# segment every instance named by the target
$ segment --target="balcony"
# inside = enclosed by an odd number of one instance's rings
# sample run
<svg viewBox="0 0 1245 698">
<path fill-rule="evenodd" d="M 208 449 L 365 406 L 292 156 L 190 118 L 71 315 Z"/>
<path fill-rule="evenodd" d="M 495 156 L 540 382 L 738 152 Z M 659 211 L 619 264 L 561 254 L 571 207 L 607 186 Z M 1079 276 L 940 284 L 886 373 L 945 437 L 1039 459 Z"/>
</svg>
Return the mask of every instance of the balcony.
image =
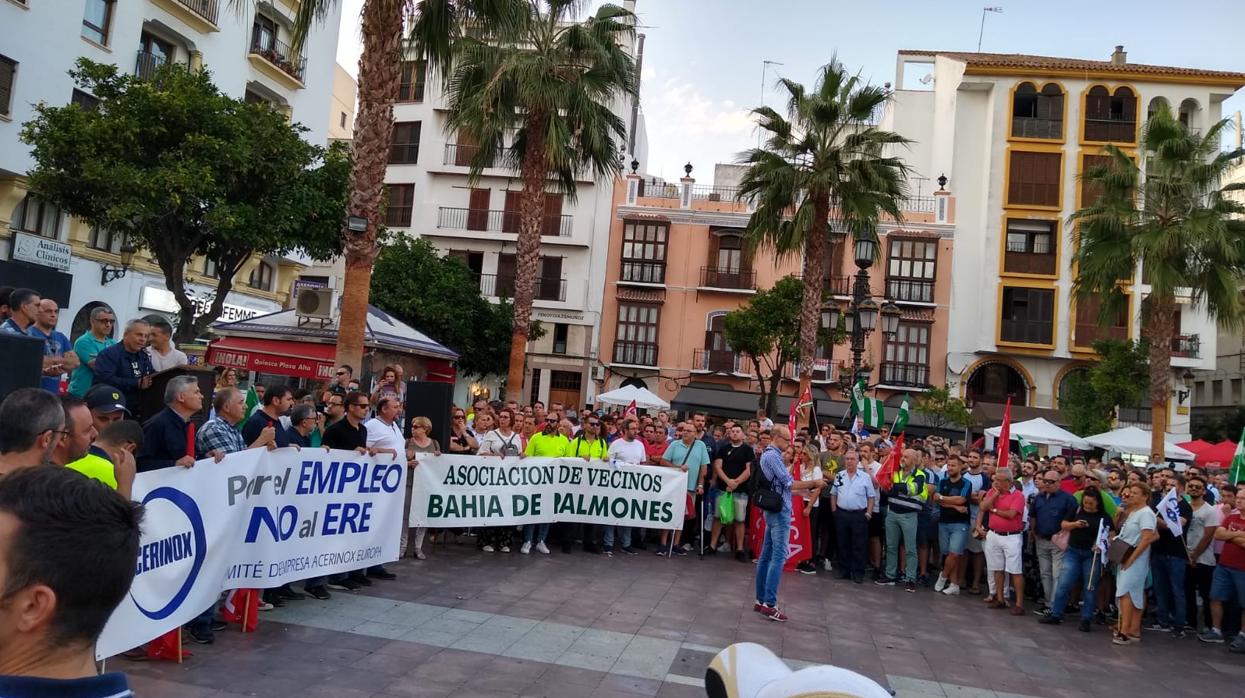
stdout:
<svg viewBox="0 0 1245 698">
<path fill-rule="evenodd" d="M 463 167 L 471 167 L 472 161 L 480 150 L 479 146 L 453 143 L 446 143 L 443 161 L 444 165 Z M 484 167 L 494 167 L 496 162 L 490 161 L 484 164 Z"/>
<path fill-rule="evenodd" d="M 1173 336 L 1171 344 L 1172 358 L 1183 358 L 1196 359 L 1200 358 L 1200 336 L 1196 334 L 1184 334 Z"/>
<path fill-rule="evenodd" d="M 829 293 L 834 296 L 851 297 L 852 277 L 844 275 L 828 275 L 826 279 L 826 288 Z"/>
<path fill-rule="evenodd" d="M 613 363 L 640 366 L 656 367 L 658 348 L 656 344 L 625 341 L 615 341 L 613 349 Z"/>
<path fill-rule="evenodd" d="M 1024 245 L 1007 245 L 1003 262 L 1003 272 L 1008 273 L 1045 275 L 1053 275 L 1057 274 L 1056 263 L 1056 255 L 1052 252 L 1029 252 Z"/>
<path fill-rule="evenodd" d="M 880 367 L 879 383 L 883 385 L 923 389 L 931 387 L 929 379 L 929 368 L 926 364 L 899 362 L 881 362 Z"/>
<path fill-rule="evenodd" d="M 706 185 L 692 185 L 692 200 L 722 201 L 734 202 L 739 200 L 739 187 L 730 187 Z M 648 196 L 654 196 L 654 194 L 648 194 Z M 678 198 L 676 192 L 676 196 L 671 198 Z"/>
<path fill-rule="evenodd" d="M 934 304 L 934 281 L 929 279 L 886 278 L 886 298 L 898 302 L 925 303 Z"/>
<path fill-rule="evenodd" d="M 161 7 L 177 18 L 182 20 L 195 29 L 204 32 L 215 32 L 219 30 L 218 24 L 219 0 L 153 0 L 154 4 Z"/>
<path fill-rule="evenodd" d="M 935 197 L 931 196 L 914 196 L 906 199 L 902 205 L 901 210 L 908 212 L 927 213 L 931 214 L 935 212 Z"/>
<path fill-rule="evenodd" d="M 1096 322 L 1096 317 L 1092 317 L 1088 322 L 1082 321 L 1080 317 L 1073 328 L 1075 333 L 1073 347 L 1092 349 L 1094 343 L 1101 340 L 1128 341 L 1128 329 L 1126 325 L 1103 327 Z"/>
<path fill-rule="evenodd" d="M 1061 119 L 1052 119 L 1014 116 L 1012 122 L 1012 137 L 1017 138 L 1052 139 L 1062 139 L 1062 129 L 1063 123 Z"/>
<path fill-rule="evenodd" d="M 665 279 L 666 266 L 664 262 L 647 261 L 623 260 L 621 264 L 620 283 L 634 283 L 664 285 Z"/>
<path fill-rule="evenodd" d="M 515 276 L 511 274 L 479 274 L 479 283 L 482 295 L 489 297 L 502 297 L 513 298 L 515 294 Z M 559 278 L 536 278 L 534 300 L 562 302 L 566 300 L 567 280 Z"/>
<path fill-rule="evenodd" d="M 653 178 L 649 180 L 640 179 L 638 186 L 638 191 L 637 196 L 643 198 L 656 198 L 679 199 L 681 190 L 680 186 L 675 183 L 668 183 Z"/>
<path fill-rule="evenodd" d="M 826 359 L 815 359 L 811 380 L 815 383 L 827 383 L 835 380 L 830 362 Z M 797 381 L 800 379 L 800 367 L 798 361 L 794 361 L 785 365 L 782 372 L 783 378 L 788 380 Z"/>
<path fill-rule="evenodd" d="M 149 80 L 153 79 L 156 73 L 168 60 L 165 56 L 145 51 L 138 51 L 135 69 L 135 75 L 139 78 L 145 80 Z"/>
<path fill-rule="evenodd" d="M 1136 120 L 1088 118 L 1084 119 L 1084 132 L 1083 136 L 1085 141 L 1124 143 L 1133 143 L 1136 139 Z"/>
<path fill-rule="evenodd" d="M 692 370 L 713 373 L 730 374 L 742 372 L 742 358 L 739 353 L 731 350 L 709 349 L 698 349 L 694 350 Z"/>
<path fill-rule="evenodd" d="M 305 56 L 294 56 L 291 49 L 287 44 L 257 33 L 252 39 L 249 56 L 255 66 L 263 72 L 293 88 L 302 88 L 306 62 Z M 276 72 L 266 67 L 271 66 Z"/>
<path fill-rule="evenodd" d="M 516 211 L 439 207 L 437 229 L 452 229 L 485 232 L 494 232 L 518 234 L 520 226 L 520 214 Z M 572 215 L 563 215 L 554 216 L 543 216 L 541 235 L 555 237 L 570 237 L 572 233 Z"/>
<path fill-rule="evenodd" d="M 756 290 L 756 270 L 744 269 L 736 269 L 717 267 L 701 267 L 699 287 L 723 290 L 751 292 Z"/>
</svg>

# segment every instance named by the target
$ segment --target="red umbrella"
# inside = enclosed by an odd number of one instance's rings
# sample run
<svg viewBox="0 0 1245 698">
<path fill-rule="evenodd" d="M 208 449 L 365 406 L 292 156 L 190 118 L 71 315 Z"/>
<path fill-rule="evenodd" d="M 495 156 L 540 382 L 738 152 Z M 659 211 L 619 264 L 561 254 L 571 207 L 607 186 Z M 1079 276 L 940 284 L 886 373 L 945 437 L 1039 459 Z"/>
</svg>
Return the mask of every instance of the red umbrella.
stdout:
<svg viewBox="0 0 1245 698">
<path fill-rule="evenodd" d="M 1227 468 L 1232 461 L 1237 447 L 1235 443 L 1229 440 L 1225 440 L 1196 454 L 1196 463 L 1201 466 L 1209 468 Z"/>
<path fill-rule="evenodd" d="M 1215 444 L 1199 439 L 1176 444 L 1187 450 L 1192 452 L 1196 455 L 1201 453 L 1206 450 L 1212 448 Z"/>
</svg>

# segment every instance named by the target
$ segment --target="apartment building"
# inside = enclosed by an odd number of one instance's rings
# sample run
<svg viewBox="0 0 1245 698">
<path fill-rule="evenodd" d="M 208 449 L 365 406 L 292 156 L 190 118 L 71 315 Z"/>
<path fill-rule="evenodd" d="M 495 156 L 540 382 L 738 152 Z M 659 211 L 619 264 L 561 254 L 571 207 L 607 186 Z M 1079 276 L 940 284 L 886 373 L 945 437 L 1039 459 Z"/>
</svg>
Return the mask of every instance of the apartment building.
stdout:
<svg viewBox="0 0 1245 698">
<path fill-rule="evenodd" d="M 1078 302 L 1072 296 L 1074 237 L 1067 218 L 1095 193 L 1079 179 L 1085 169 L 1101 161 L 1104 145 L 1113 144 L 1136 156 L 1142 126 L 1147 115 L 1165 102 L 1193 129 L 1220 119 L 1221 102 L 1245 84 L 1245 74 L 1131 63 L 1121 45 L 1105 61 L 1023 55 L 907 50 L 898 52 L 895 95 L 881 123 L 919 142 L 908 160 L 918 172 L 944 174 L 957 196 L 957 227 L 945 380 L 971 403 L 1002 403 L 1007 399 L 1057 420 L 1058 397 L 1068 377 L 1095 360 L 1091 344 L 1100 337 L 1139 338 L 1141 309 L 1149 290 L 1144 269 L 1138 269 L 1129 289 L 1130 305 L 1110 327 L 1099 327 L 1097 302 Z M 1213 368 L 1216 354 L 1216 322 L 1183 298 L 1178 313 L 1178 335 L 1173 341 L 1173 395 L 1169 405 L 1169 431 L 1176 442 L 1189 436 L 1189 370 Z M 1120 421 L 1149 424 L 1149 407 L 1124 409 Z"/>
<path fill-rule="evenodd" d="M 385 224 L 391 230 L 428 239 L 441 253 L 461 260 L 477 277 L 482 295 L 494 301 L 514 296 L 519 197 L 522 185 L 517 171 L 500 166 L 484 168 L 477 182 L 470 182 L 468 172 L 477 147 L 447 127 L 448 106 L 439 77 L 429 75 L 422 62 L 409 60 L 402 63 L 401 85 L 394 111 L 395 126 L 386 177 L 388 200 Z M 577 404 L 591 402 L 595 394 L 590 371 L 596 363 L 605 263 L 605 242 L 608 238 L 612 199 L 612 182 L 597 182 L 588 171 L 577 176 L 575 198 L 550 191 L 546 196 L 541 243 L 541 259 L 532 316 L 546 330 L 543 337 L 529 343 L 524 384 L 516 394 L 523 403 L 538 400 Z M 619 97 L 611 107 L 629 127 L 619 162 L 647 158 L 642 112 L 630 97 Z M 498 398 L 501 375 L 471 382 L 459 381 L 454 398 L 457 404 L 467 404 L 477 397 Z M 644 36 L 639 34 L 628 49 L 637 59 L 642 52 Z M 623 3 L 634 12 L 634 0 Z"/>
<path fill-rule="evenodd" d="M 724 335 L 724 316 L 785 276 L 800 273 L 802 266 L 799 255 L 779 259 L 770 247 L 748 254 L 742 236 L 751 212 L 747 203 L 736 201 L 742 166 L 716 165 L 713 185 L 697 185 L 691 170 L 677 184 L 648 180 L 633 172 L 616 183 L 606 268 L 600 361 L 595 375 L 601 391 L 632 384 L 654 391 L 680 410 L 703 410 L 718 416 L 747 417 L 756 410 L 760 389 L 751 360 L 731 348 Z M 903 222 L 884 221 L 879 232 L 881 258 L 868 270 L 871 295 L 876 301 L 892 300 L 902 312 L 894 334 L 877 330 L 868 336 L 863 359 L 879 395 L 893 404 L 906 393 L 914 394 L 941 383 L 945 364 L 955 223 L 955 199 L 946 189 L 915 194 L 907 203 Z M 812 378 L 819 414 L 840 417 L 846 406 L 838 387 L 840 373 L 851 374 L 850 347 L 841 344 L 819 348 Z M 828 253 L 827 292 L 834 302 L 846 308 L 856 267 L 850 237 L 838 234 Z M 791 396 L 798 387 L 798 368 L 791 364 L 779 394 Z"/>
<path fill-rule="evenodd" d="M 86 330 L 89 310 L 102 301 L 115 309 L 120 322 L 155 312 L 173 317 L 178 308 L 157 266 L 118 237 L 73 219 L 27 190 L 24 175 L 34 164 L 28 147 L 18 139 L 22 124 L 33 117 L 35 104 L 90 103 L 93 97 L 76 89 L 68 73 L 79 57 L 117 65 L 121 70 L 142 76 L 169 62 L 210 70 L 219 89 L 237 98 L 272 103 L 309 129 L 304 138 L 319 145 L 327 141 L 340 15 L 340 6 L 314 25 L 300 56 L 289 49 L 292 22 L 301 0 L 233 4 L 223 0 L 1 0 L 0 21 L 5 39 L 0 44 L 0 259 L 0 284 L 32 287 L 57 300 L 63 309 L 59 329 L 73 337 Z M 283 308 L 302 265 L 296 259 L 255 257 L 239 274 L 236 287 L 227 298 L 222 320 L 239 320 Z M 188 260 L 189 288 L 198 303 L 207 306 L 214 292 L 213 270 L 200 259 Z"/>
</svg>

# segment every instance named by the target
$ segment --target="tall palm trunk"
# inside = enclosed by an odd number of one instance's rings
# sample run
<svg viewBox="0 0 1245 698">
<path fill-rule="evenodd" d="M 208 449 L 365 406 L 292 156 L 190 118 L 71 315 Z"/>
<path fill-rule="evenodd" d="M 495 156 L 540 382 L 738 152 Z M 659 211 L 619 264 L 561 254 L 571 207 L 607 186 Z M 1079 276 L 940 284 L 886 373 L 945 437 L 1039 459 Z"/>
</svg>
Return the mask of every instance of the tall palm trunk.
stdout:
<svg viewBox="0 0 1245 698">
<path fill-rule="evenodd" d="M 506 399 L 519 400 L 524 382 L 526 352 L 539 258 L 548 162 L 545 152 L 548 120 L 544 114 L 537 112 L 530 115 L 525 124 L 526 145 L 521 165 L 521 176 L 523 187 L 519 205 L 520 223 L 516 246 L 516 271 L 512 334 L 506 388 Z"/>
<path fill-rule="evenodd" d="M 1148 300 L 1148 316 L 1145 323 L 1146 336 L 1149 340 L 1150 397 L 1151 409 L 1151 463 L 1162 463 L 1165 459 L 1165 434 L 1168 423 L 1169 388 L 1172 342 L 1175 331 L 1174 322 L 1175 301 L 1170 295 L 1163 296 L 1151 295 Z"/>
<path fill-rule="evenodd" d="M 800 311 L 799 358 L 799 387 L 796 397 L 797 403 L 806 390 L 810 390 L 815 361 L 822 295 L 826 273 L 825 263 L 828 226 L 829 202 L 826 196 L 819 194 L 813 209 L 814 220 L 805 240 L 803 266 L 803 292 Z M 797 414 L 797 426 L 808 426 L 808 415 L 802 411 Z"/>
<path fill-rule="evenodd" d="M 347 215 L 367 219 L 367 230 L 357 233 L 344 229 L 345 276 L 338 327 L 337 362 L 360 370 L 372 268 L 378 253 L 377 239 L 378 229 L 383 223 L 381 216 L 384 181 L 393 128 L 392 106 L 399 89 L 404 0 L 366 0 L 362 13 L 363 50 L 359 61 L 358 110 L 354 129 L 352 183 Z"/>
</svg>

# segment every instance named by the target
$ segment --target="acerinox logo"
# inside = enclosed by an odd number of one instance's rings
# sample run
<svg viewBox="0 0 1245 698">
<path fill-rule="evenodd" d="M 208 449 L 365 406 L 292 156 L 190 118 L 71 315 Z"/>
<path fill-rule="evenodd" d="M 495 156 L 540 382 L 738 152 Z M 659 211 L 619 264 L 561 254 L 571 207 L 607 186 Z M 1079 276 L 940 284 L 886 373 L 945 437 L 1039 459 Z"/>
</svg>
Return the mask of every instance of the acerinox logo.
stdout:
<svg viewBox="0 0 1245 698">
<path fill-rule="evenodd" d="M 169 487 L 161 487 L 150 492 L 142 502 L 147 511 L 147 520 L 160 528 L 161 534 L 158 539 L 144 542 L 140 548 L 135 580 L 130 594 L 140 612 L 152 620 L 161 620 L 171 615 L 183 604 L 191 590 L 203 565 L 206 553 L 206 538 L 201 514 L 195 501 L 182 491 Z M 164 601 L 164 591 L 170 589 L 177 590 L 161 607 L 149 608 L 144 605 L 144 601 L 153 606 Z M 158 578 L 156 584 L 139 584 L 141 576 L 148 573 Z M 154 589 L 156 594 L 142 593 Z M 184 516 L 185 522 L 177 521 Z"/>
</svg>

